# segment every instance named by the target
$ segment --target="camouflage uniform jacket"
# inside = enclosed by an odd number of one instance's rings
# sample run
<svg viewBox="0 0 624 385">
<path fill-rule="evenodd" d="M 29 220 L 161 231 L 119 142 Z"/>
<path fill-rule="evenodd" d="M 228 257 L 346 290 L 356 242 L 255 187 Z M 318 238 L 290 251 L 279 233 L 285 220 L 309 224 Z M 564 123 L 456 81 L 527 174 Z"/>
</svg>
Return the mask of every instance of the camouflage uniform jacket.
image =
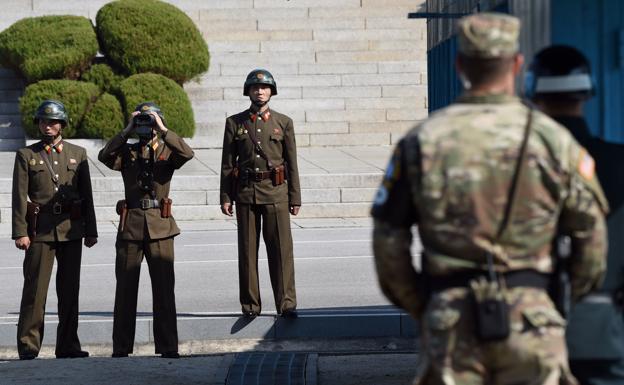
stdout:
<svg viewBox="0 0 624 385">
<path fill-rule="evenodd" d="M 495 268 L 501 272 L 529 269 L 551 274 L 553 268 L 551 249 L 555 235 L 559 232 L 570 235 L 573 243 L 573 254 L 571 260 L 573 296 L 577 297 L 598 286 L 605 268 L 606 236 L 604 215 L 608 207 L 594 173 L 593 160 L 564 128 L 537 110 L 533 110 L 532 131 L 528 141 L 525 170 L 518 182 L 517 200 L 506 230 L 496 242 L 496 235 L 503 218 L 529 112 L 528 108 L 514 97 L 499 95 L 463 96 L 454 104 L 437 112 L 406 135 L 396 148 L 374 203 L 372 212 L 375 219 L 374 245 L 381 286 L 391 299 L 415 314 L 417 310 L 410 305 L 420 293 L 412 282 L 415 275 L 409 254 L 410 226 L 417 223 L 423 246 L 423 264 L 425 272 L 431 277 L 440 277 L 467 270 L 487 270 L 486 252 L 493 253 Z"/>
</svg>

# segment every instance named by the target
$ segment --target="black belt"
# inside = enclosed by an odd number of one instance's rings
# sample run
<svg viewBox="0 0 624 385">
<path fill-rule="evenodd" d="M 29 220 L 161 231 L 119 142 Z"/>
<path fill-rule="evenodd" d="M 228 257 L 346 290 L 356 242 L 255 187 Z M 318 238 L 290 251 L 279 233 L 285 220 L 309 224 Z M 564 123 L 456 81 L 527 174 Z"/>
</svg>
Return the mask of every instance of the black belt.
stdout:
<svg viewBox="0 0 624 385">
<path fill-rule="evenodd" d="M 247 174 L 248 180 L 252 181 L 259 182 L 265 179 L 269 179 L 271 176 L 272 172 L 270 171 L 256 171 L 249 169 L 247 169 Z"/>
<path fill-rule="evenodd" d="M 498 274 L 499 277 L 503 278 L 507 288 L 524 287 L 529 287 L 548 290 L 550 281 L 550 275 L 527 269 Z M 480 277 L 488 277 L 487 271 L 467 271 L 469 272 L 456 273 L 449 276 L 428 276 L 429 289 L 433 292 L 439 292 L 447 289 L 459 287 L 469 287 L 469 282 Z"/>
<path fill-rule="evenodd" d="M 40 213 L 50 213 L 56 215 L 58 215 L 71 212 L 73 204 L 72 202 L 58 202 L 50 203 L 40 206 Z"/>
<path fill-rule="evenodd" d="M 149 199 L 145 198 L 147 199 L 141 199 L 137 201 L 133 202 L 131 201 L 127 201 L 126 204 L 128 209 L 134 209 L 139 208 L 145 210 L 155 208 L 160 208 L 160 204 L 158 200 L 153 199 Z"/>
</svg>

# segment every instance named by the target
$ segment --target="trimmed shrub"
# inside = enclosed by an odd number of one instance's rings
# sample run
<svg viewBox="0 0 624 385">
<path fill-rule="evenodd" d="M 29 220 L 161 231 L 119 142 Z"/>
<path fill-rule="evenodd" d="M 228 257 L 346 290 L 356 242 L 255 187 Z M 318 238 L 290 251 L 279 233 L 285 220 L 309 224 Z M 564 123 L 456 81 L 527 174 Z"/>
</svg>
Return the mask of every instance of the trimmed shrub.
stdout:
<svg viewBox="0 0 624 385">
<path fill-rule="evenodd" d="M 148 101 L 152 101 L 160 107 L 164 115 L 166 128 L 174 130 L 178 135 L 184 137 L 193 137 L 195 129 L 195 122 L 192 107 L 189 99 L 182 87 L 172 80 L 162 75 L 146 73 L 134 75 L 121 82 L 121 103 L 128 116 L 135 108 L 138 104 Z"/>
<path fill-rule="evenodd" d="M 209 64 L 209 54 L 207 45 L 193 21 L 183 12 L 174 6 L 157 0 L 122 0 L 108 3 L 99 10 L 96 17 L 96 32 L 103 52 L 113 65 L 122 69 L 129 75 L 148 72 L 162 74 L 182 84 L 208 70 Z"/>
<path fill-rule="evenodd" d="M 124 115 L 122 111 L 121 106 L 117 98 L 110 94 L 104 92 L 100 97 L 85 114 L 78 132 L 79 137 L 92 138 L 102 138 L 107 139 L 111 138 L 118 133 L 124 128 Z"/>
<path fill-rule="evenodd" d="M 94 64 L 85 72 L 81 75 L 81 80 L 96 84 L 103 91 L 115 95 L 119 95 L 119 86 L 124 77 L 115 73 L 113 69 L 108 64 Z"/>
<path fill-rule="evenodd" d="M 92 83 L 82 82 L 71 80 L 45 80 L 32 84 L 26 87 L 24 94 L 20 99 L 20 110 L 22 118 L 22 126 L 27 134 L 33 138 L 37 138 L 39 134 L 38 126 L 34 124 L 33 119 L 34 113 L 41 102 L 46 99 L 55 99 L 61 101 L 65 105 L 69 118 L 68 124 L 63 131 L 63 137 L 69 138 L 75 137 L 79 127 L 80 127 L 85 113 L 98 98 L 100 94 L 98 86 Z"/>
<path fill-rule="evenodd" d="M 84 17 L 76 16 L 45 16 L 41 17 L 27 18 L 18 21 L 0 33 L 0 61 L 3 66 L 14 69 L 30 83 L 43 79 L 58 78 L 78 79 L 84 69 L 88 67 L 98 51 L 98 43 L 94 29 L 90 20 Z"/>
</svg>

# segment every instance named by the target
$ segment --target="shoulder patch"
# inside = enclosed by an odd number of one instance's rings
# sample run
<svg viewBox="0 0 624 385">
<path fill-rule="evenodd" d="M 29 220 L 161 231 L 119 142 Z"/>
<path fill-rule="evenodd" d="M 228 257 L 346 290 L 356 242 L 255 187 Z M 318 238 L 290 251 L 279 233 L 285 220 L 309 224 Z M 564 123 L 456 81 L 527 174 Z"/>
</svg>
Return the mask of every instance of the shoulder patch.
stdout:
<svg viewBox="0 0 624 385">
<path fill-rule="evenodd" d="M 580 153 L 578 164 L 577 168 L 580 175 L 588 180 L 592 180 L 595 175 L 595 163 L 593 159 L 585 149 L 582 149 Z"/>
</svg>

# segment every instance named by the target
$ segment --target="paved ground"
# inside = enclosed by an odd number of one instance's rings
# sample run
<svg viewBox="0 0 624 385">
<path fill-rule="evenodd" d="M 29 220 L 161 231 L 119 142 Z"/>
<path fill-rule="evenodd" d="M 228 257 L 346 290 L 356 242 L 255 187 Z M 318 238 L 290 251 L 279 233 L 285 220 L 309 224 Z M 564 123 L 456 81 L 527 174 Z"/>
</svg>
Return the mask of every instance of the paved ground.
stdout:
<svg viewBox="0 0 624 385">
<path fill-rule="evenodd" d="M 53 346 L 45 345 L 38 359 L 31 361 L 15 361 L 14 347 L 5 345 L 0 354 L 0 384 L 64 385 L 69 384 L 227 384 L 326 384 L 338 385 L 363 384 L 409 384 L 413 378 L 417 361 L 415 327 L 406 315 L 387 306 L 376 309 L 349 309 L 345 312 L 308 312 L 293 323 L 285 323 L 268 315 L 243 326 L 237 316 L 204 318 L 195 316 L 185 320 L 192 328 L 203 327 L 204 338 L 187 340 L 179 345 L 183 358 L 179 360 L 162 359 L 153 355 L 154 349 L 148 331 L 145 341 L 137 344 L 133 358 L 110 359 L 110 344 L 105 342 L 86 342 L 84 347 L 93 354 L 89 359 L 60 360 L 54 359 Z M 389 155 L 389 147 L 380 148 L 304 149 L 300 153 L 300 167 L 307 172 L 321 173 L 344 172 L 381 172 Z M 293 218 L 293 228 L 303 230 L 312 228 L 350 232 L 358 228 L 368 233 L 370 229 L 370 219 L 330 218 L 317 219 Z M 200 234 L 235 229 L 235 224 L 231 220 L 187 222 L 181 223 L 182 230 Z M 192 167 L 184 168 L 191 175 L 216 175 L 213 165 L 219 158 L 214 151 L 200 151 Z M 110 337 L 110 331 L 95 324 L 81 323 L 81 329 L 87 332 L 92 341 Z M 0 153 L 0 177 L 11 178 L 13 153 Z M 6 336 L 0 336 L 4 340 L 14 340 L 13 319 L 7 320 Z M 115 229 L 115 222 L 102 222 L 100 228 L 103 234 L 112 234 Z M 11 227 L 3 223 L 0 227 L 0 236 L 9 238 Z M 239 330 L 253 330 L 234 340 L 226 338 Z M 54 326 L 53 321 L 46 333 L 46 340 L 53 340 Z M 107 171 L 94 166 L 94 175 L 107 176 Z M 376 283 L 370 278 L 370 285 L 375 287 Z M 266 331 L 263 338 L 256 333 Z M 151 329 L 151 324 L 147 323 L 145 330 Z M 225 333 L 215 338 L 221 329 Z"/>
<path fill-rule="evenodd" d="M 268 342 L 240 341 L 213 345 L 214 353 L 202 355 L 184 356 L 178 360 L 164 359 L 152 356 L 142 356 L 117 359 L 105 357 L 92 357 L 84 359 L 37 359 L 32 361 L 0 360 L 0 383 L 4 385 L 22 384 L 35 385 L 121 384 L 136 385 L 160 384 L 269 385 L 297 384 L 316 385 L 360 385 L 364 384 L 387 385 L 410 384 L 414 376 L 418 362 L 415 339 L 360 339 L 356 340 L 317 340 Z M 231 351 L 226 353 L 219 350 Z"/>
</svg>

